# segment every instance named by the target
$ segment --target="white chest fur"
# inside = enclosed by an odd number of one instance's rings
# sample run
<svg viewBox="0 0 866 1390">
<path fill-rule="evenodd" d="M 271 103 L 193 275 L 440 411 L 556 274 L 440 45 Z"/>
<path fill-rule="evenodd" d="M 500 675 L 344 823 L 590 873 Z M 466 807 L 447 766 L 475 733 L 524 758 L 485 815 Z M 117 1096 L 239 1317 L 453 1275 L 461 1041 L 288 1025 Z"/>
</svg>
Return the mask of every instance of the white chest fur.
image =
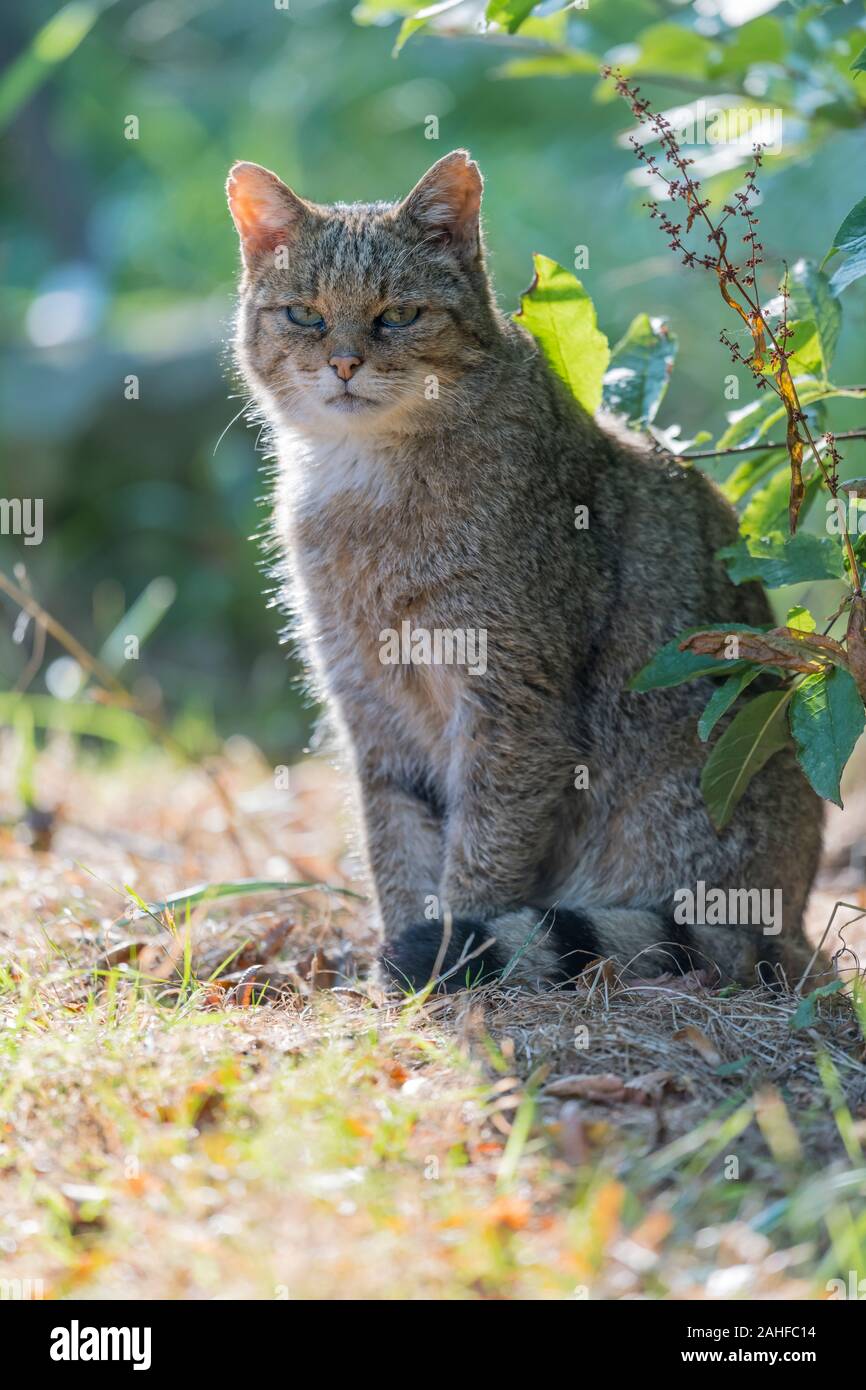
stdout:
<svg viewBox="0 0 866 1390">
<path fill-rule="evenodd" d="M 280 438 L 280 460 L 285 479 L 285 496 L 299 513 L 309 514 L 343 501 L 350 505 L 355 500 L 369 506 L 381 507 L 393 500 L 394 490 L 388 458 L 373 440 L 348 432 L 344 435 L 309 437 L 285 435 Z"/>
</svg>

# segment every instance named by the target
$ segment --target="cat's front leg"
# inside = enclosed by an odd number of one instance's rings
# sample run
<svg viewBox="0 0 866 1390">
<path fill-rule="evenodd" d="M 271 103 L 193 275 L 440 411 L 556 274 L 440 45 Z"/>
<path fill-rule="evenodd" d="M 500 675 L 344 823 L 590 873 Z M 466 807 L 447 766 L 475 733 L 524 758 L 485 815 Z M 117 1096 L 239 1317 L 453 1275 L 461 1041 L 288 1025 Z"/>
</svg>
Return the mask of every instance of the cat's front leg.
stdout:
<svg viewBox="0 0 866 1390">
<path fill-rule="evenodd" d="M 395 936 L 410 922 L 423 920 L 437 901 L 444 857 L 442 822 L 422 787 L 415 789 L 384 771 L 370 769 L 359 772 L 359 787 L 367 860 L 372 879 L 381 926 L 386 939 Z"/>
<path fill-rule="evenodd" d="M 538 898 L 544 871 L 566 818 L 564 807 L 574 760 L 566 740 L 555 732 L 564 724 L 549 707 L 542 713 L 533 699 L 516 702 L 513 719 L 485 714 L 474 719 L 455 742 L 449 778 L 443 873 L 440 885 L 440 919 L 408 921 L 398 936 L 387 935 L 382 961 L 391 974 L 421 989 L 436 970 L 450 989 L 505 973 L 516 979 L 550 977 L 556 972 L 557 954 L 547 941 L 546 914 L 527 905 Z"/>
</svg>

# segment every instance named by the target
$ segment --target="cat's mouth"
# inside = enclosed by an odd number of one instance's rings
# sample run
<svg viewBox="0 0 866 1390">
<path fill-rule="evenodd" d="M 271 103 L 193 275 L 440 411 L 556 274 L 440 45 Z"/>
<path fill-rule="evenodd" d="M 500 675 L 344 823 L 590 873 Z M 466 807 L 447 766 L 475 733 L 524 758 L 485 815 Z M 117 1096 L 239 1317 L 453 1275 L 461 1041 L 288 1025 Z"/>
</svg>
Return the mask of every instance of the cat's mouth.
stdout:
<svg viewBox="0 0 866 1390">
<path fill-rule="evenodd" d="M 345 390 L 325 398 L 326 404 L 344 412 L 355 412 L 367 409 L 378 404 L 376 400 Z"/>
</svg>

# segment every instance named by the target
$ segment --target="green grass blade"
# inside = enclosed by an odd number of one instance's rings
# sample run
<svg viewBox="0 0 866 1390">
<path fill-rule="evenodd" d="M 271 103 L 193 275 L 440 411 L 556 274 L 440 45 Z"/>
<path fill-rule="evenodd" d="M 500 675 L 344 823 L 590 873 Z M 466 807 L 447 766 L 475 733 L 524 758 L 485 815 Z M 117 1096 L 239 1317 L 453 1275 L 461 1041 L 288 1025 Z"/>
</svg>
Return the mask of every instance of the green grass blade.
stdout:
<svg viewBox="0 0 866 1390">
<path fill-rule="evenodd" d="M 180 890 L 161 900 L 145 904 L 144 910 L 151 916 L 188 909 L 201 903 L 237 897 L 268 893 L 319 890 L 345 896 L 358 901 L 364 901 L 363 896 L 349 889 L 336 887 L 313 881 L 285 881 L 250 878 L 222 882 L 202 883 L 188 889 Z M 116 928 L 130 925 L 133 919 L 129 914 L 113 923 Z"/>
</svg>

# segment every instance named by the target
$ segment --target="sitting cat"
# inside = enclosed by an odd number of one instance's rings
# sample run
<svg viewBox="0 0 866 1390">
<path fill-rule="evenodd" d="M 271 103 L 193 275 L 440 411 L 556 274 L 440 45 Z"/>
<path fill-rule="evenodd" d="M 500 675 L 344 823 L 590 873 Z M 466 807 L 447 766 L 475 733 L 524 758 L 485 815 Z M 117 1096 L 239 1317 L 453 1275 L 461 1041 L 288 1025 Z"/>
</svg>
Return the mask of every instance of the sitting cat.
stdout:
<svg viewBox="0 0 866 1390">
<path fill-rule="evenodd" d="M 273 538 L 281 581 L 317 691 L 336 721 L 358 781 L 366 851 L 384 938 L 382 963 L 401 986 L 423 987 L 434 970 L 448 988 L 501 975 L 510 982 L 567 982 L 596 956 L 612 956 L 641 976 L 716 964 L 724 976 L 750 982 L 783 974 L 793 984 L 809 959 L 800 922 L 821 849 L 821 806 L 786 749 L 776 753 L 751 783 L 726 831 L 714 830 L 698 784 L 705 753 L 695 723 L 714 686 L 705 680 L 640 695 L 627 681 L 661 645 L 692 625 L 771 622 L 767 600 L 758 585 L 734 586 L 714 556 L 737 535 L 734 513 L 703 474 L 601 425 L 580 408 L 524 328 L 496 309 L 478 224 L 483 180 L 467 153 L 457 150 L 437 162 L 402 202 L 322 206 L 301 199 L 272 173 L 249 162 L 234 165 L 226 187 L 244 258 L 235 346 L 240 369 L 269 427 L 277 460 Z M 737 899 L 737 890 L 773 890 L 783 909 L 770 924 L 681 922 L 676 896 L 704 885 Z M 586 507 L 589 525 L 575 527 L 576 508 Z"/>
</svg>

